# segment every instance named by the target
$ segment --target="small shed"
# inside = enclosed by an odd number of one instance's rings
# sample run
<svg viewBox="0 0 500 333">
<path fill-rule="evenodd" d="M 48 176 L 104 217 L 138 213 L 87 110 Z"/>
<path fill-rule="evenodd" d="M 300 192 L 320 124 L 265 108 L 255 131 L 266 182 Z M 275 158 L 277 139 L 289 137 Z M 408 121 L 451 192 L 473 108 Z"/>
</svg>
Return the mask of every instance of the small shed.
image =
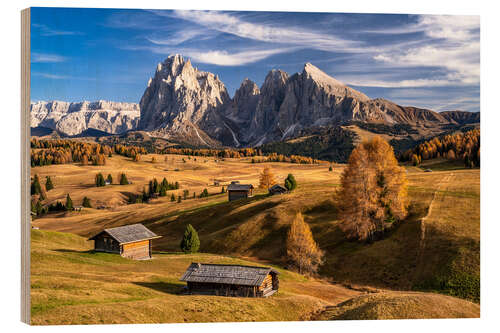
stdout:
<svg viewBox="0 0 500 333">
<path fill-rule="evenodd" d="M 230 201 L 242 199 L 251 197 L 253 194 L 253 190 L 254 188 L 252 184 L 240 184 L 239 181 L 232 181 L 230 185 L 229 184 L 227 188 L 228 196 L 228 200 Z"/>
<path fill-rule="evenodd" d="M 104 252 L 115 253 L 119 254 L 123 257 L 137 260 L 144 259 L 152 259 L 152 240 L 160 237 L 141 224 L 134 224 L 113 228 L 105 229 L 93 237 L 89 238 L 89 240 L 94 240 L 94 247 L 95 251 Z"/>
<path fill-rule="evenodd" d="M 279 194 L 283 194 L 288 192 L 287 188 L 278 184 L 276 184 L 269 188 L 269 194 L 272 195 Z"/>
<path fill-rule="evenodd" d="M 188 293 L 224 296 L 251 297 L 267 297 L 272 295 L 278 291 L 279 285 L 278 272 L 270 267 L 266 267 L 235 265 L 214 264 L 192 263 L 188 268 L 180 280 L 187 282 Z"/>
</svg>

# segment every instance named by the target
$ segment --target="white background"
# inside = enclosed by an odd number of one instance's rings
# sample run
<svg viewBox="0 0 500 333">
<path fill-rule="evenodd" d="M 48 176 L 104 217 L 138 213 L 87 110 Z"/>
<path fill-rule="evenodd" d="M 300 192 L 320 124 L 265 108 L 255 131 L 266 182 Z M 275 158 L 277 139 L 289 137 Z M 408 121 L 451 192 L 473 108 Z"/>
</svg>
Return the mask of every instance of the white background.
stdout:
<svg viewBox="0 0 500 333">
<path fill-rule="evenodd" d="M 308 331 L 391 332 L 473 332 L 498 331 L 500 326 L 499 291 L 499 251 L 498 186 L 499 145 L 498 136 L 500 129 L 500 109 L 497 101 L 500 96 L 499 75 L 500 14 L 495 1 L 423 0 L 414 1 L 382 0 L 370 1 L 352 0 L 346 1 L 292 0 L 286 1 L 256 0 L 239 3 L 235 1 L 157 1 L 147 0 L 33 1 L 10 1 L 3 0 L 0 12 L 1 35 L 0 44 L 0 98 L 0 152 L 0 234 L 1 243 L 0 260 L 0 326 L 4 332 L 16 331 L 59 332 L 86 332 L 90 329 L 94 332 L 130 332 L 140 330 L 179 332 L 217 331 L 222 333 L 238 331 L 242 332 L 286 331 L 292 332 Z M 30 327 L 20 322 L 20 10 L 31 6 L 186 9 L 253 10 L 278 11 L 304 11 L 382 13 L 441 14 L 472 14 L 481 16 L 481 125 L 482 129 L 481 168 L 481 319 L 439 320 L 418 320 L 318 322 L 233 323 L 215 324 L 187 324 L 72 326 L 58 326 Z"/>
</svg>

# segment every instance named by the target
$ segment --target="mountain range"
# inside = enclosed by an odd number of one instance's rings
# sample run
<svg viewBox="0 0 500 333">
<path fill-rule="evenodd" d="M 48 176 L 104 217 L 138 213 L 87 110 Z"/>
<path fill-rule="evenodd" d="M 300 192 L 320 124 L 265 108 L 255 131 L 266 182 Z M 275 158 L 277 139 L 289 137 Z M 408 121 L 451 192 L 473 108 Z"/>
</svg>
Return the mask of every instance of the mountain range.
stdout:
<svg viewBox="0 0 500 333">
<path fill-rule="evenodd" d="M 310 63 L 306 63 L 302 71 L 292 75 L 280 70 L 270 70 L 261 87 L 249 79 L 244 80 L 231 99 L 224 84 L 217 75 L 199 70 L 180 55 L 172 55 L 157 66 L 154 77 L 150 78 L 139 104 L 106 102 L 102 101 L 91 103 L 39 102 L 31 104 L 32 127 L 41 126 L 55 129 L 67 135 L 75 135 L 89 128 L 109 133 L 117 134 L 132 130 L 146 131 L 152 136 L 197 146 L 220 147 L 224 146 L 235 147 L 259 146 L 268 143 L 285 141 L 297 138 L 315 130 L 335 127 L 357 123 L 370 124 L 376 126 L 404 126 L 409 129 L 414 139 L 440 133 L 451 128 L 480 121 L 480 114 L 462 111 L 437 112 L 422 108 L 402 106 L 382 98 L 373 99 L 333 78 Z"/>
</svg>

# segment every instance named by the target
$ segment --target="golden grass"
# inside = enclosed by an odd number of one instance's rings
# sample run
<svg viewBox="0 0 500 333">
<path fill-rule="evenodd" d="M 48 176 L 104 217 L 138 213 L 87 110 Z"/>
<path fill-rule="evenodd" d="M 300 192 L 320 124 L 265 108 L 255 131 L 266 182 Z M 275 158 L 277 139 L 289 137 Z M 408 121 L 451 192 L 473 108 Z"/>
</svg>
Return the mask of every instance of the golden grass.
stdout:
<svg viewBox="0 0 500 333">
<path fill-rule="evenodd" d="M 313 320 L 354 320 L 421 319 L 454 318 L 480 318 L 480 308 L 477 304 L 463 300 L 447 296 L 426 293 L 408 292 L 387 292 L 360 296 L 347 301 L 335 306 L 329 306 L 323 311 L 313 316 Z"/>
<path fill-rule="evenodd" d="M 479 252 L 480 208 L 479 169 L 446 170 L 426 172 L 417 167 L 407 166 L 411 215 L 382 240 L 369 244 L 348 242 L 338 227 L 337 213 L 333 198 L 343 166 L 335 164 L 333 173 L 328 171 L 329 164 L 301 165 L 286 163 L 252 164 L 249 158 L 231 159 L 216 162 L 214 158 L 197 157 L 196 162 L 186 156 L 170 155 L 166 165 L 161 154 L 157 156 L 158 163 L 150 164 L 151 155 L 143 156 L 143 161 L 136 163 L 115 154 L 104 167 L 72 165 L 58 165 L 33 168 L 31 172 L 40 174 L 42 181 L 47 174 L 53 178 L 56 188 L 48 193 L 49 201 L 64 200 L 66 193 L 70 193 L 76 205 L 86 194 L 94 204 L 104 204 L 106 209 L 85 209 L 81 213 L 51 214 L 33 221 L 33 225 L 45 230 L 64 231 L 86 236 L 107 227 L 136 223 L 142 223 L 164 237 L 154 243 L 154 250 L 178 251 L 180 239 L 187 224 L 192 224 L 199 233 L 202 251 L 255 259 L 284 266 L 284 244 L 288 227 L 295 213 L 302 212 L 320 246 L 325 252 L 325 263 L 318 272 L 324 277 L 345 284 L 363 285 L 400 290 L 432 290 L 479 301 Z M 228 203 L 226 195 L 219 194 L 222 187 L 212 186 L 214 177 L 227 183 L 234 179 L 258 185 L 258 174 L 264 166 L 271 166 L 280 183 L 289 172 L 294 174 L 299 184 L 298 189 L 287 195 L 268 197 L 261 191 L 252 199 Z M 181 188 L 176 194 L 185 189 L 199 193 L 205 186 L 212 195 L 208 198 L 186 200 L 181 203 L 171 203 L 169 197 L 156 199 L 149 204 L 126 205 L 124 192 L 139 192 L 153 176 L 160 180 L 165 177 L 170 181 L 179 181 Z M 119 171 L 124 171 L 133 184 L 125 186 L 116 185 L 97 188 L 92 186 L 95 173 L 101 172 L 106 176 L 110 171 L 116 180 Z M 422 220 L 427 214 L 431 202 L 433 207 L 422 228 Z"/>
<path fill-rule="evenodd" d="M 333 305 L 350 298 L 360 293 L 339 286 L 304 277 L 277 267 L 280 273 L 280 289 L 278 293 L 269 298 L 263 299 L 186 295 L 181 294 L 184 283 L 178 280 L 191 262 L 226 263 L 254 265 L 259 264 L 231 257 L 209 254 L 154 253 L 154 259 L 147 261 L 136 261 L 125 259 L 117 255 L 91 252 L 91 244 L 83 238 L 71 234 L 33 230 L 32 235 L 31 288 L 32 324 L 77 324 L 189 322 L 240 321 L 266 321 L 299 320 L 307 319 L 311 313 L 318 311 L 328 305 Z"/>
</svg>

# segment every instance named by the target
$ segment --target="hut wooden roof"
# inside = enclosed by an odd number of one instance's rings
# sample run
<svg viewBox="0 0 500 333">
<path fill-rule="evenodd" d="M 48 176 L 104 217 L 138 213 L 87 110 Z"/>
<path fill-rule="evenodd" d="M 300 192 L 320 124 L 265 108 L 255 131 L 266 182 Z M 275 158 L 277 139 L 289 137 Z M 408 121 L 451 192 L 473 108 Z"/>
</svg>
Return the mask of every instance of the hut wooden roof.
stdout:
<svg viewBox="0 0 500 333">
<path fill-rule="evenodd" d="M 278 184 L 273 185 L 270 189 L 269 187 L 269 191 L 278 192 L 286 192 L 288 191 L 286 187 L 283 186 Z"/>
<path fill-rule="evenodd" d="M 247 184 L 231 183 L 227 188 L 228 191 L 249 191 L 249 190 L 254 188 L 252 184 Z"/>
<path fill-rule="evenodd" d="M 261 285 L 263 281 L 269 273 L 279 274 L 277 271 L 269 267 L 261 267 L 236 265 L 192 263 L 188 268 L 180 280 L 187 282 L 209 283 L 232 284 L 236 285 L 255 286 Z"/>
<path fill-rule="evenodd" d="M 157 235 L 151 231 L 141 224 L 134 224 L 130 225 L 118 227 L 105 229 L 103 231 L 92 237 L 89 240 L 93 239 L 102 233 L 105 232 L 121 244 L 134 242 L 144 240 L 152 239 L 162 237 Z"/>
</svg>

